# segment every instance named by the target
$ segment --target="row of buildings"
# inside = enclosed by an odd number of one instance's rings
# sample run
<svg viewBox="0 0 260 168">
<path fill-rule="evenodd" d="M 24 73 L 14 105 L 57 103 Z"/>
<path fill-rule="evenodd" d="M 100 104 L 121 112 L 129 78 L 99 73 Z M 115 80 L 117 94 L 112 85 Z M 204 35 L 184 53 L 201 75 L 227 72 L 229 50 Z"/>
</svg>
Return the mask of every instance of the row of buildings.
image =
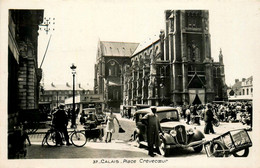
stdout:
<svg viewBox="0 0 260 168">
<path fill-rule="evenodd" d="M 40 93 L 39 106 L 40 109 L 49 111 L 59 107 L 57 106 L 62 103 L 66 105 L 66 108 L 73 108 L 73 86 L 68 83 L 64 84 L 57 84 L 51 83 L 50 85 L 46 84 L 44 86 L 43 85 Z M 75 87 L 75 104 L 77 105 L 74 107 L 80 111 L 85 108 L 92 107 L 96 107 L 101 110 L 100 107 L 102 106 L 103 100 L 102 95 L 95 94 L 93 93 L 93 89 L 89 87 L 89 85 L 76 84 Z"/>
<path fill-rule="evenodd" d="M 241 82 L 239 79 L 235 79 L 235 84 L 233 86 L 229 87 L 227 91 L 228 95 L 229 102 L 230 101 L 252 101 L 253 99 L 253 76 L 248 77 L 250 78 L 242 78 Z"/>
</svg>

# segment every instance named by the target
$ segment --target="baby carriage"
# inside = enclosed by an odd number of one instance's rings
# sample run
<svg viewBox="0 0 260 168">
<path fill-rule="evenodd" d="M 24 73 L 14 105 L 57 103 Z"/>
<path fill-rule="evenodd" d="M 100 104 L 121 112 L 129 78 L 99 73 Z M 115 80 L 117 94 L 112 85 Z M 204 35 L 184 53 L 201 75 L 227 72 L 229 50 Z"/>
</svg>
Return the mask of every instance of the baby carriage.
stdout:
<svg viewBox="0 0 260 168">
<path fill-rule="evenodd" d="M 96 142 L 98 138 L 101 143 L 103 141 L 104 131 L 103 127 L 102 127 L 101 123 L 97 118 L 97 117 L 94 113 L 90 113 L 89 115 L 90 116 L 86 118 L 86 122 L 84 123 L 85 135 L 88 141 L 93 140 L 95 142 Z"/>
</svg>

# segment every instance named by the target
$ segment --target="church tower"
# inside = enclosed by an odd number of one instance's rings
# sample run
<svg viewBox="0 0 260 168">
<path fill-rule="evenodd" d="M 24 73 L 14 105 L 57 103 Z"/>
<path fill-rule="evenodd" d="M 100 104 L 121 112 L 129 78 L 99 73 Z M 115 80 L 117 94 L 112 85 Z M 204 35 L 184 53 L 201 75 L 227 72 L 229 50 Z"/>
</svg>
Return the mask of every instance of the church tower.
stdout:
<svg viewBox="0 0 260 168">
<path fill-rule="evenodd" d="M 173 104 L 203 104 L 214 101 L 216 96 L 214 89 L 213 64 L 215 65 L 211 56 L 211 49 L 209 27 L 209 12 L 206 10 L 165 10 L 166 25 L 165 46 L 165 58 L 171 62 L 171 82 L 170 87 Z M 223 57 L 220 57 L 221 63 L 219 64 L 223 65 Z"/>
</svg>

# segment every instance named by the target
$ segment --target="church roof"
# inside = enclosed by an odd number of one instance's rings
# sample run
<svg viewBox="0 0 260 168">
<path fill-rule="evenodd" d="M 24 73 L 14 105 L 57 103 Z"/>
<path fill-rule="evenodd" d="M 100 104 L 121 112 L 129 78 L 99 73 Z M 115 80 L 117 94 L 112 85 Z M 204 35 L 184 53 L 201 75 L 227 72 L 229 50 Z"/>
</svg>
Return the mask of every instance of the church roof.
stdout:
<svg viewBox="0 0 260 168">
<path fill-rule="evenodd" d="M 137 48 L 133 54 L 133 56 L 137 54 L 150 46 L 155 43 L 159 41 L 159 39 L 158 35 L 153 35 L 155 36 L 151 36 L 147 39 L 139 44 Z"/>
<path fill-rule="evenodd" d="M 121 42 L 114 42 L 104 41 L 100 41 L 100 45 L 101 51 L 103 56 L 111 56 L 124 57 L 128 57 L 132 56 L 132 55 L 136 49 L 138 47 L 139 43 Z"/>
</svg>

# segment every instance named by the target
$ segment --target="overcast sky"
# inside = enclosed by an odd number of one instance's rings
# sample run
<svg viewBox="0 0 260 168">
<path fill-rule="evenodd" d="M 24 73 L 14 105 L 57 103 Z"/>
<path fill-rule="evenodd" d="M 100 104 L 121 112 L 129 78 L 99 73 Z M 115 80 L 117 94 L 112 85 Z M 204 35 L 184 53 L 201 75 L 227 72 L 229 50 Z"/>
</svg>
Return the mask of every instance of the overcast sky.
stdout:
<svg viewBox="0 0 260 168">
<path fill-rule="evenodd" d="M 42 68 L 44 75 L 44 84 L 56 83 L 72 83 L 72 77 L 70 67 L 73 62 L 77 67 L 77 83 L 93 87 L 94 81 L 94 67 L 97 51 L 98 39 L 105 41 L 142 42 L 153 36 L 158 36 L 161 29 L 165 29 L 164 11 L 167 9 L 205 9 L 209 10 L 209 19 L 211 39 L 211 53 L 214 60 L 218 61 L 219 51 L 221 47 L 224 58 L 226 81 L 227 85 L 233 84 L 235 79 L 247 78 L 254 74 L 255 69 L 257 68 L 256 59 L 257 50 L 260 44 L 259 37 L 260 2 L 254 1 L 182 1 L 182 3 L 174 0 L 168 1 L 151 1 L 153 3 L 148 3 L 149 1 L 97 1 L 65 0 L 63 1 L 38 1 L 38 3 L 29 3 L 35 8 L 43 8 L 45 17 L 55 18 L 55 30 L 47 34 L 43 31 L 39 31 L 39 48 L 38 57 L 40 66 L 50 35 L 53 34 L 50 43 Z M 20 4 L 20 8 L 26 6 L 25 4 Z"/>
</svg>

